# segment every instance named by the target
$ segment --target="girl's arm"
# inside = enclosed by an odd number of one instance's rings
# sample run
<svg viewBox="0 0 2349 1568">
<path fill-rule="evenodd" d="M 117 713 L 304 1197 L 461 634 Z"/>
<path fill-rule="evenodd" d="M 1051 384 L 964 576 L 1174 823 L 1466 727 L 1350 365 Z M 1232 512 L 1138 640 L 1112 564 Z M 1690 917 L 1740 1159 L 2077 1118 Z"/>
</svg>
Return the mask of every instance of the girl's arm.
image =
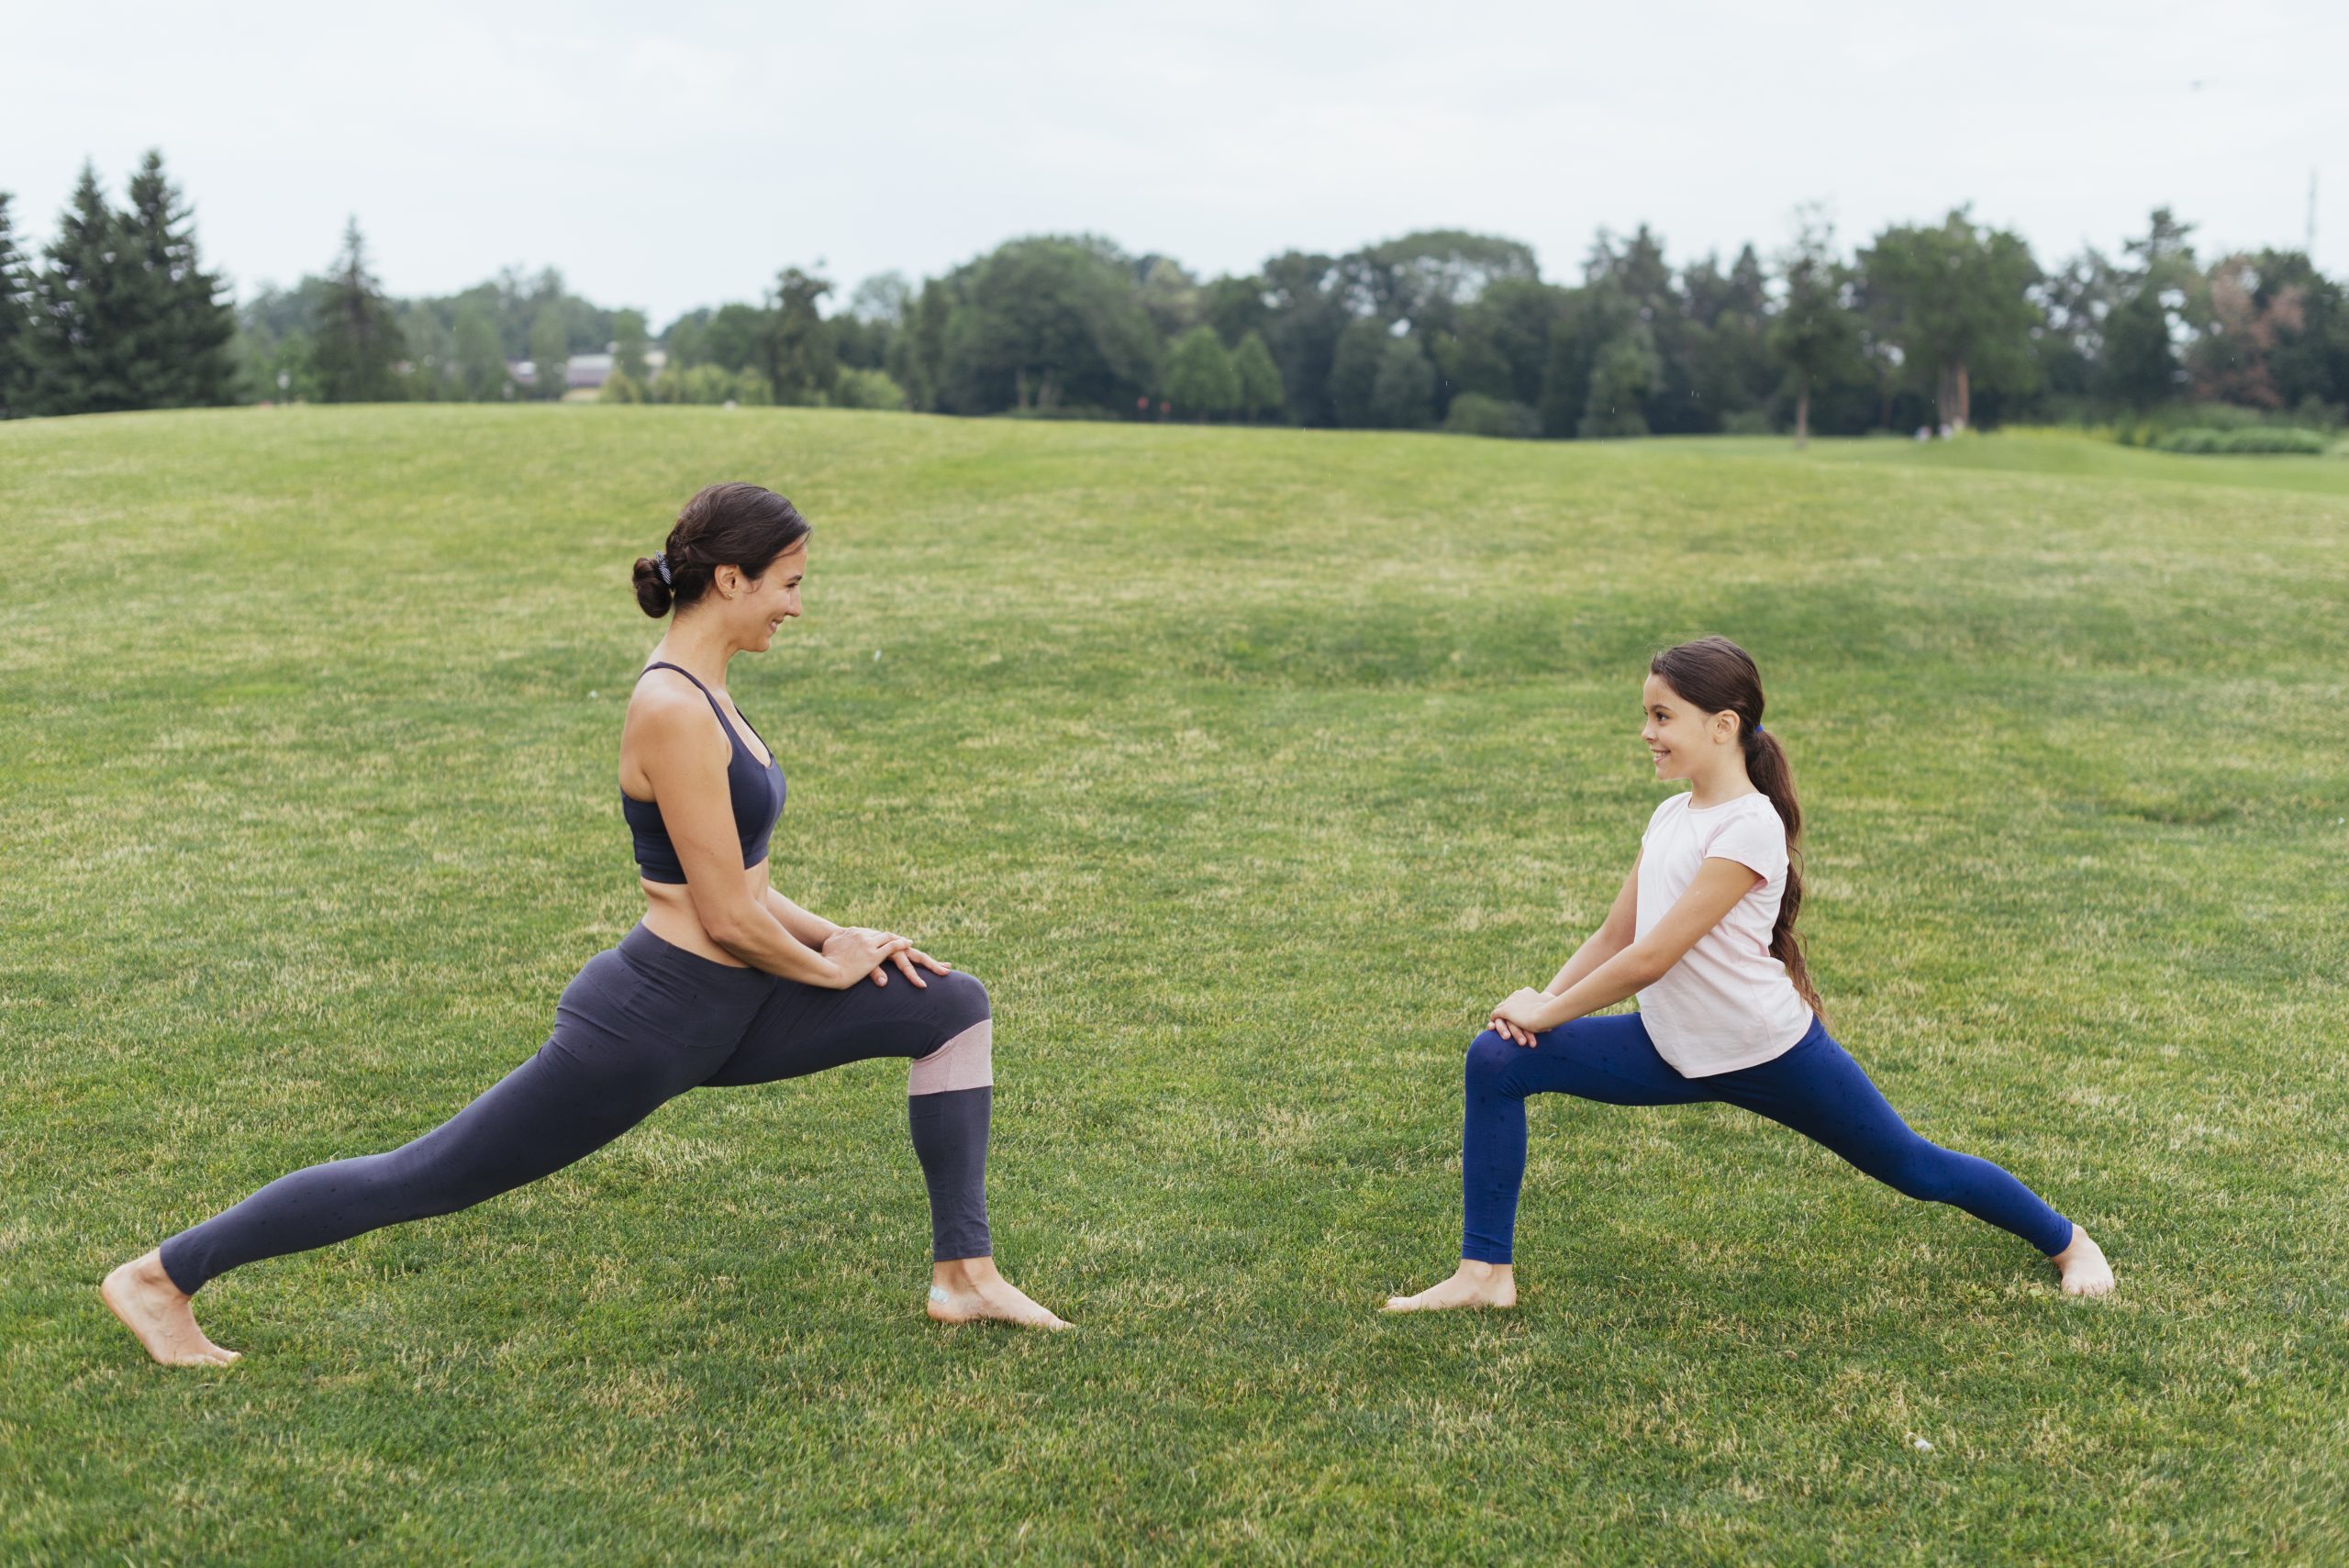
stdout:
<svg viewBox="0 0 2349 1568">
<path fill-rule="evenodd" d="M 1635 862 L 1602 924 L 1578 948 L 1544 989 L 1547 995 L 1559 995 L 1632 943 L 1635 929 L 1639 857 Z"/>
<path fill-rule="evenodd" d="M 1727 858 L 1707 858 L 1688 888 L 1654 928 L 1573 982 L 1561 994 L 1521 990 L 1496 1008 L 1494 1015 L 1530 1033 L 1542 1033 L 1623 1000 L 1664 976 L 1706 932 L 1709 931 L 1764 878 L 1751 868 Z"/>
</svg>

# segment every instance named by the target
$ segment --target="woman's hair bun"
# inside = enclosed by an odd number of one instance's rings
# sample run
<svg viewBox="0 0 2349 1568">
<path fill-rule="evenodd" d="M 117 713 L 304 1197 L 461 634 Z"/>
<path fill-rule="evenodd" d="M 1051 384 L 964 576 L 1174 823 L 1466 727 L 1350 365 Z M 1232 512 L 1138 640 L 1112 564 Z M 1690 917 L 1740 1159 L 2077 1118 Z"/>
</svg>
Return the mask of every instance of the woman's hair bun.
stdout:
<svg viewBox="0 0 2349 1568">
<path fill-rule="evenodd" d="M 640 557 L 634 562 L 633 579 L 638 602 L 647 615 L 657 618 L 667 614 L 673 604 L 673 588 L 662 578 L 653 558 Z"/>
</svg>

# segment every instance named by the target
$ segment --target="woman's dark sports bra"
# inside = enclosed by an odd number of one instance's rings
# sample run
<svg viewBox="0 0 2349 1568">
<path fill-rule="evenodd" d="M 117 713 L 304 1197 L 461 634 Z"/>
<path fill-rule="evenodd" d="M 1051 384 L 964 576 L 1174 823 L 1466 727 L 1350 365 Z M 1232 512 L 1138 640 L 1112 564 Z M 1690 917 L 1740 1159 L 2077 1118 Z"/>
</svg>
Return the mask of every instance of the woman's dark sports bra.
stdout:
<svg viewBox="0 0 2349 1568">
<path fill-rule="evenodd" d="M 770 835 L 784 808 L 786 783 L 773 747 L 767 746 L 771 760 L 763 768 L 738 736 L 714 695 L 696 676 L 671 662 L 655 661 L 639 673 L 660 668 L 676 670 L 701 690 L 730 741 L 728 784 L 746 870 L 767 858 Z M 623 816 L 632 831 L 635 855 L 643 880 L 681 885 L 687 880 L 656 801 L 640 801 L 621 791 Z"/>
</svg>

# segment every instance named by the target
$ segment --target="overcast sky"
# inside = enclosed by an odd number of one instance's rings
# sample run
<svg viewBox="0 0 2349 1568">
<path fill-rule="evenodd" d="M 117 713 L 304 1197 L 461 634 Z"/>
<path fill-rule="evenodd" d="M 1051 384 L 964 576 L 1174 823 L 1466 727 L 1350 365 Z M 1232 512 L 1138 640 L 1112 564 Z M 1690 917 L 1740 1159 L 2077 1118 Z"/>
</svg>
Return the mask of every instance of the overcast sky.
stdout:
<svg viewBox="0 0 2349 1568">
<path fill-rule="evenodd" d="M 44 242 L 85 156 L 116 199 L 141 152 L 155 146 L 195 207 L 203 255 L 244 292 L 327 267 L 347 213 L 358 215 L 384 284 L 402 295 L 454 292 L 507 265 L 560 267 L 575 292 L 665 321 L 696 305 L 756 297 L 782 264 L 822 265 L 841 288 L 885 268 L 929 276 L 1020 233 L 1089 230 L 1214 275 L 1290 248 L 1338 251 L 1423 227 L 1467 227 L 1531 242 L 1549 278 L 1574 278 L 1595 229 L 1654 225 L 1675 261 L 1751 239 L 1775 249 L 1798 203 L 1826 203 L 1847 246 L 1888 221 L 1933 219 L 1956 203 L 2025 235 L 2043 261 L 2138 232 L 2156 204 L 2198 223 L 2201 251 L 2302 242 L 2311 168 L 2320 170 L 2316 259 L 2349 276 L 2349 5 L 2314 0 L 1940 5 L 1646 5 L 1105 4 L 561 4 L 121 6 L 8 6 L 0 23 L 0 189 L 14 190 L 20 233 Z"/>
</svg>

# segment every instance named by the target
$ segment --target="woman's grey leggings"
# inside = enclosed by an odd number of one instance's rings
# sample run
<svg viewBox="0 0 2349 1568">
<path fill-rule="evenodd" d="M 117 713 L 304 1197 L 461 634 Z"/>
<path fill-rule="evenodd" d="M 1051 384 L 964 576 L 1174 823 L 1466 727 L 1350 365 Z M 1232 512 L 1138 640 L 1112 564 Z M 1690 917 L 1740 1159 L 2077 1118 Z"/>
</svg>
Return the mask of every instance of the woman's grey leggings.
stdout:
<svg viewBox="0 0 2349 1568">
<path fill-rule="evenodd" d="M 675 947 L 639 925 L 616 948 L 593 957 L 560 996 L 553 1033 L 533 1056 L 445 1123 L 397 1150 L 313 1166 L 279 1178 L 226 1211 L 163 1242 L 161 1262 L 177 1286 L 191 1295 L 217 1275 L 255 1260 L 320 1247 L 384 1226 L 456 1211 L 551 1173 L 618 1137 L 668 1100 L 695 1086 L 730 1086 L 779 1081 L 874 1057 L 911 1057 L 909 1126 L 930 1199 L 934 1256 L 942 1261 L 991 1255 L 984 1185 L 991 1104 L 991 1020 L 986 989 L 968 973 L 924 974 L 925 989 L 892 967 L 889 984 L 829 990 L 716 962 Z"/>
</svg>

